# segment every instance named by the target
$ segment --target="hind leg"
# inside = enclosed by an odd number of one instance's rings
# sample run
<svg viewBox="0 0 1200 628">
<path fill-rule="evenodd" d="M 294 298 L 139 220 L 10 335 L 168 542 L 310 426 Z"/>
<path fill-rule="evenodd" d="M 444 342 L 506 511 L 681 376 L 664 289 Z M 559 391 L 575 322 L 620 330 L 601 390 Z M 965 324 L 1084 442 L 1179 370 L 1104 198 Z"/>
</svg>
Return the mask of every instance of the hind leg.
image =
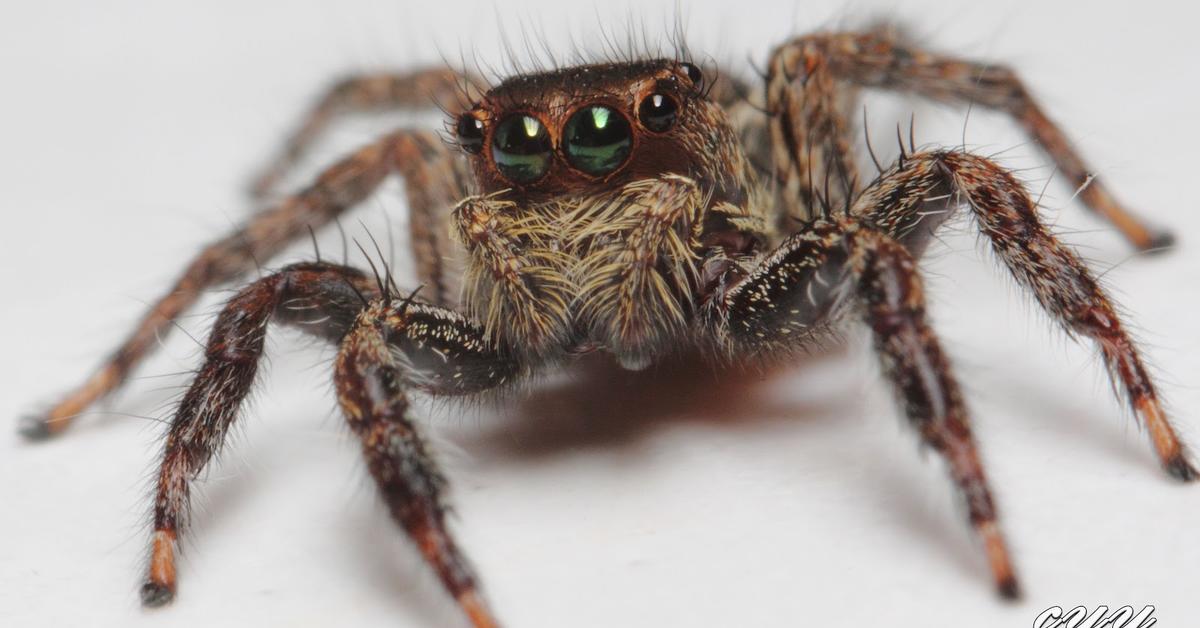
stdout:
<svg viewBox="0 0 1200 628">
<path fill-rule="evenodd" d="M 1173 240 L 1168 232 L 1153 229 L 1119 203 L 1066 137 L 1063 131 L 1048 117 L 1016 74 L 1008 68 L 934 54 L 909 46 L 885 30 L 863 33 L 824 33 L 797 38 L 773 51 L 768 78 L 768 110 L 771 114 L 777 179 L 792 198 L 784 199 L 794 215 L 812 218 L 810 199 L 821 191 L 824 180 L 835 179 L 825 201 L 833 207 L 842 207 L 849 188 L 837 180 L 844 175 L 853 181 L 854 161 L 848 134 L 851 127 L 848 113 L 854 106 L 853 87 L 868 87 L 908 91 L 937 100 L 965 105 L 969 103 L 1004 111 L 1016 120 L 1057 165 L 1057 172 L 1077 190 L 1086 207 L 1114 225 L 1138 250 L 1155 250 L 1169 246 Z"/>
<path fill-rule="evenodd" d="M 454 273 L 449 270 L 448 239 L 445 211 L 437 211 L 459 188 L 454 157 L 434 133 L 421 131 L 398 131 L 363 147 L 322 172 L 310 186 L 250 218 L 243 226 L 207 246 L 190 262 L 173 285 L 149 309 L 130 334 L 85 382 L 58 401 L 46 413 L 23 418 L 20 429 L 27 438 L 38 439 L 61 433 L 92 404 L 117 389 L 154 347 L 157 340 L 168 335 L 176 319 L 192 306 L 207 289 L 237 279 L 273 257 L 288 244 L 331 221 L 369 197 L 389 174 L 398 173 L 413 180 L 407 188 L 411 207 L 414 247 L 422 277 L 435 301 L 442 302 L 455 292 L 456 285 L 446 278 Z"/>
<path fill-rule="evenodd" d="M 249 192 L 254 199 L 262 199 L 271 195 L 291 169 L 306 155 L 308 150 L 338 117 L 358 112 L 438 108 L 449 110 L 462 107 L 475 91 L 478 80 L 446 68 L 429 68 L 412 72 L 371 74 L 350 76 L 334 83 L 303 116 L 298 127 L 291 133 L 278 153 L 252 180 Z"/>
</svg>

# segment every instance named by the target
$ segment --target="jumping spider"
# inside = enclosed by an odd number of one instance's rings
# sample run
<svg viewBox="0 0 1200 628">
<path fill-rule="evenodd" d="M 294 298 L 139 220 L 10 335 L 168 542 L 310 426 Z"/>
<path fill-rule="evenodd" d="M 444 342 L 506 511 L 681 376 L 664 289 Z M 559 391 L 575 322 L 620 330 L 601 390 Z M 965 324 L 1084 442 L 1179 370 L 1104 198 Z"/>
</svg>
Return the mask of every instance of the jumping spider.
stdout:
<svg viewBox="0 0 1200 628">
<path fill-rule="evenodd" d="M 444 481 L 408 414 L 410 393 L 457 396 L 509 387 L 538 371 L 588 352 L 603 352 L 631 370 L 689 348 L 725 369 L 788 356 L 855 318 L 865 324 L 905 414 L 924 442 L 944 457 L 982 543 L 1000 595 L 1016 598 L 1018 587 L 957 381 L 927 318 L 918 262 L 939 226 L 964 208 L 1013 276 L 1069 334 L 1095 340 L 1115 382 L 1148 432 L 1164 469 L 1182 481 L 1198 476 L 1158 400 L 1154 383 L 1104 292 L 1079 257 L 1056 240 L 1039 219 L 1035 201 L 1012 174 L 985 157 L 954 149 L 901 149 L 900 159 L 860 186 L 854 137 L 855 91 L 863 86 L 908 91 L 945 102 L 983 106 L 1009 113 L 1035 139 L 1088 208 L 1112 222 L 1138 250 L 1166 247 L 1170 235 L 1146 228 L 1111 196 L 1010 70 L 928 53 L 883 29 L 864 33 L 822 33 L 793 39 L 772 51 L 762 94 L 729 76 L 714 78 L 681 58 L 600 63 L 513 77 L 485 90 L 476 76 L 442 69 L 349 78 L 323 97 L 253 189 L 266 198 L 330 121 L 345 112 L 436 105 L 451 110 L 452 146 L 431 131 L 400 129 L 361 148 L 323 172 L 309 187 L 270 205 L 234 232 L 204 249 L 96 374 L 45 414 L 22 424 L 27 436 L 43 437 L 62 432 L 73 418 L 120 385 L 172 324 L 209 287 L 240 279 L 262 261 L 362 202 L 393 172 L 406 179 L 413 253 L 424 290 L 401 294 L 387 277 L 324 261 L 293 264 L 245 286 L 225 304 L 208 339 L 204 362 L 174 413 L 157 477 L 150 562 L 141 597 L 147 607 L 168 603 L 176 591 L 175 552 L 187 517 L 191 484 L 221 445 L 253 383 L 269 322 L 286 324 L 338 345 L 334 378 L 339 403 L 391 512 L 476 628 L 496 625 L 472 572 L 445 525 Z"/>
</svg>

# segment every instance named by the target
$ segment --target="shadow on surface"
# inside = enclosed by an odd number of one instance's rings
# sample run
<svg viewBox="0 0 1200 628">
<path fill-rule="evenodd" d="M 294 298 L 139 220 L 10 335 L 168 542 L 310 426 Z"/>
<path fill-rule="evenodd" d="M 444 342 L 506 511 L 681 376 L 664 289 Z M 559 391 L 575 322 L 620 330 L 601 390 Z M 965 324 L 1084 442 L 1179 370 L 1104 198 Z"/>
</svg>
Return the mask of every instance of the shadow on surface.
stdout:
<svg viewBox="0 0 1200 628">
<path fill-rule="evenodd" d="M 774 420 L 800 421 L 831 415 L 837 400 L 816 396 L 810 400 L 798 400 L 771 389 L 772 385 L 803 369 L 846 357 L 841 348 L 796 358 L 784 367 L 714 367 L 695 355 L 685 355 L 666 360 L 643 371 L 626 371 L 604 355 L 590 355 L 580 359 L 561 380 L 538 385 L 527 393 L 494 404 L 499 420 L 483 429 L 470 432 L 461 444 L 471 452 L 487 456 L 526 458 L 552 455 L 564 451 L 628 444 L 675 423 L 696 423 L 735 428 L 767 419 Z"/>
</svg>

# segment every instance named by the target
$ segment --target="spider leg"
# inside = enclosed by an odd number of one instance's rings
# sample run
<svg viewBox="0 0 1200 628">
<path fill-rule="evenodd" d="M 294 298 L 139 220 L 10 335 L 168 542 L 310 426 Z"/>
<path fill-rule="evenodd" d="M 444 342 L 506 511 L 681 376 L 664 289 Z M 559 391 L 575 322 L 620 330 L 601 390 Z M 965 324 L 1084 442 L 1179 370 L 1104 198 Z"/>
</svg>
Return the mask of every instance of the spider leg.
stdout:
<svg viewBox="0 0 1200 628">
<path fill-rule="evenodd" d="M 738 136 L 743 150 L 756 172 L 767 174 L 771 172 L 772 150 L 770 131 L 763 114 L 766 109 L 762 91 L 758 87 L 730 74 L 721 73 L 711 80 L 705 77 L 705 87 L 711 100 L 719 104 L 726 114 L 730 125 Z"/>
<path fill-rule="evenodd" d="M 915 154 L 886 173 L 860 196 L 850 212 L 891 235 L 919 252 L 936 226 L 948 217 L 956 204 L 966 203 L 993 249 L 1019 283 L 1031 291 L 1041 306 L 1071 334 L 1090 338 L 1097 343 L 1117 390 L 1123 392 L 1137 418 L 1147 428 L 1163 468 L 1181 481 L 1196 480 L 1197 472 L 1162 407 L 1154 383 L 1137 348 L 1118 317 L 1112 303 L 1080 258 L 1054 238 L 1037 217 L 1036 205 L 1022 184 L 1009 172 L 985 158 L 961 152 L 936 151 Z"/>
<path fill-rule="evenodd" d="M 433 134 L 423 133 L 414 136 L 414 140 L 402 146 L 396 160 L 396 166 L 405 182 L 405 191 L 408 203 L 409 247 L 414 258 L 417 277 L 423 288 L 422 297 L 438 306 L 457 307 L 464 262 L 461 249 L 451 240 L 452 209 L 468 195 L 470 176 L 467 163 L 456 149 Z"/>
<path fill-rule="evenodd" d="M 494 388 L 512 380 L 520 371 L 511 355 L 490 348 L 481 329 L 453 311 L 421 304 L 378 301 L 364 313 L 344 343 L 336 361 L 335 379 L 341 408 L 355 434 L 359 436 L 368 467 L 394 519 L 409 536 L 476 628 L 493 627 L 499 625 L 481 598 L 474 573 L 445 526 L 446 507 L 441 496 L 445 483 L 408 414 L 409 406 L 406 390 L 423 389 L 434 394 L 460 395 Z"/>
<path fill-rule="evenodd" d="M 167 435 L 156 485 L 151 554 L 147 579 L 141 590 L 143 604 L 156 607 L 172 600 L 176 588 L 175 551 L 187 520 L 191 482 L 219 449 L 255 379 L 269 320 L 289 323 L 321 337 L 336 341 L 350 329 L 366 298 L 378 296 L 374 282 L 353 269 L 317 263 L 291 266 L 245 287 L 229 300 L 216 320 L 205 349 L 205 361 L 178 406 Z"/>
<path fill-rule="evenodd" d="M 252 385 L 262 353 L 268 322 L 283 323 L 341 344 L 334 376 L 340 404 L 352 430 L 361 439 L 365 459 L 394 518 L 407 532 L 446 587 L 478 628 L 497 626 L 480 597 L 474 575 L 445 526 L 444 482 L 408 415 L 405 390 L 419 390 L 445 395 L 467 394 L 503 385 L 520 374 L 516 363 L 484 341 L 480 329 L 453 311 L 379 294 L 375 280 L 349 268 L 318 263 L 291 266 L 244 288 L 227 303 L 215 324 L 206 349 L 206 360 L 179 406 L 167 437 L 156 489 L 150 563 L 141 598 L 147 607 L 170 603 L 176 591 L 175 553 L 187 519 L 191 483 L 218 451 Z"/>
<path fill-rule="evenodd" d="M 435 301 L 448 299 L 457 287 L 451 279 L 448 230 L 434 205 L 453 197 L 459 180 L 451 154 L 434 132 L 399 131 L 361 148 L 324 171 L 312 185 L 249 219 L 242 227 L 208 246 L 194 258 L 169 290 L 153 304 L 131 333 L 84 383 L 68 394 L 43 415 L 25 417 L 19 429 L 31 440 L 48 437 L 64 431 L 73 419 L 124 382 L 134 367 L 154 348 L 156 341 L 169 333 L 175 320 L 198 300 L 205 289 L 237 279 L 280 252 L 289 243 L 308 234 L 310 228 L 322 226 L 367 198 L 392 170 L 412 178 L 414 184 L 407 186 L 412 212 L 412 230 L 419 270 Z"/>
<path fill-rule="evenodd" d="M 873 332 L 875 349 L 908 419 L 923 440 L 946 460 L 953 482 L 966 503 L 970 523 L 982 540 L 996 586 L 1003 597 L 1016 598 L 1020 590 L 997 519 L 996 509 L 972 434 L 967 410 L 947 358 L 927 321 L 922 284 L 913 256 L 902 245 L 886 235 L 847 219 L 838 222 L 819 220 L 787 240 L 746 277 L 723 291 L 709 305 L 709 320 L 717 324 L 720 335 L 734 354 L 777 353 L 802 344 L 804 337 L 817 331 L 848 308 L 855 307 Z"/>
<path fill-rule="evenodd" d="M 820 34 L 798 38 L 776 49 L 772 56 L 768 81 L 768 110 L 775 113 L 772 128 L 775 144 L 778 180 L 790 191 L 814 184 L 806 174 L 809 167 L 820 175 L 827 165 L 853 174 L 852 154 L 847 141 L 847 103 L 853 102 L 845 85 L 910 91 L 939 101 L 976 104 L 1009 113 L 1056 163 L 1058 172 L 1076 189 L 1085 205 L 1117 227 L 1138 250 L 1157 250 L 1168 246 L 1174 241 L 1170 233 L 1153 229 L 1119 203 L 1070 143 L 1061 129 L 1047 116 L 1015 73 L 1008 68 L 937 55 L 907 45 L 892 33 L 883 29 L 872 32 Z M 834 189 L 831 206 L 840 207 L 840 190 Z M 783 199 L 790 204 L 800 203 L 805 194 Z"/>
<path fill-rule="evenodd" d="M 477 88 L 478 80 L 447 68 L 426 68 L 415 72 L 356 75 L 344 78 L 329 86 L 323 95 L 304 115 L 299 125 L 286 140 L 279 153 L 252 180 L 249 191 L 252 198 L 260 200 L 271 195 L 291 169 L 302 159 L 312 145 L 338 116 L 352 113 L 390 110 L 440 108 L 447 110 L 461 108 Z"/>
<path fill-rule="evenodd" d="M 781 212 L 779 228 L 786 233 L 796 226 L 787 222 L 787 217 L 808 220 L 820 215 L 824 207 L 841 207 L 856 193 L 857 169 L 853 139 L 853 108 L 857 100 L 856 85 L 840 81 L 834 70 L 811 52 L 805 37 L 772 52 L 766 78 L 766 104 L 774 177 L 778 185 L 778 200 L 785 212 Z M 836 185 L 824 185 L 829 180 Z"/>
</svg>

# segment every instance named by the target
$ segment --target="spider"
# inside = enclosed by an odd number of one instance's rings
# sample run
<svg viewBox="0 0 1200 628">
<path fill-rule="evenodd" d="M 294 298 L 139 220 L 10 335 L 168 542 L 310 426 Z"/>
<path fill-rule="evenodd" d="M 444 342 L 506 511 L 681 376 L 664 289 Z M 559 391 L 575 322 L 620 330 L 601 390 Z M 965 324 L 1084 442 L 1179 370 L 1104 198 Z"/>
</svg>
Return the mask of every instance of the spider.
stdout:
<svg viewBox="0 0 1200 628">
<path fill-rule="evenodd" d="M 402 128 L 364 146 L 322 172 L 310 186 L 271 203 L 228 236 L 205 247 L 97 372 L 48 411 L 22 421 L 24 435 L 40 439 L 60 433 L 85 409 L 117 388 L 182 313 L 211 286 L 236 281 L 284 248 L 364 201 L 392 173 L 406 180 L 413 250 L 422 289 L 400 292 L 386 268 L 369 272 L 321 260 L 289 265 L 244 286 L 222 307 L 205 346 L 204 360 L 170 421 L 156 483 L 149 562 L 140 598 L 146 607 L 167 604 L 176 593 L 175 555 L 188 517 L 191 485 L 222 444 L 252 386 L 270 323 L 291 326 L 338 346 L 333 378 L 340 406 L 388 509 L 474 627 L 498 626 L 468 563 L 446 526 L 445 482 L 409 413 L 411 395 L 466 396 L 514 388 L 531 376 L 590 353 L 605 354 L 629 370 L 692 351 L 723 370 L 786 358 L 854 323 L 864 324 L 905 415 L 924 443 L 944 458 L 1002 597 L 1016 598 L 1020 592 L 958 383 L 927 317 L 918 261 L 942 224 L 957 212 L 967 212 L 1010 273 L 1069 334 L 1095 340 L 1117 389 L 1148 432 L 1164 470 L 1182 482 L 1197 479 L 1196 470 L 1159 402 L 1155 384 L 1106 294 L 1076 254 L 1058 242 L 1038 218 L 1037 204 L 1015 176 L 989 158 L 960 149 L 918 149 L 910 137 L 893 164 L 881 166 L 867 183 L 859 175 L 855 129 L 856 89 L 868 87 L 908 91 L 948 103 L 973 104 L 1009 113 L 1035 139 L 1088 208 L 1111 222 L 1138 250 L 1153 251 L 1171 245 L 1169 233 L 1148 228 L 1114 199 L 1011 70 L 922 51 L 890 27 L 858 32 L 826 32 L 797 37 L 772 50 L 761 91 L 734 77 L 710 75 L 685 57 L 613 60 L 511 77 L 489 87 L 472 74 L 439 68 L 396 74 L 355 76 L 334 84 L 251 188 L 254 197 L 266 199 L 328 125 L 342 114 L 373 109 L 441 107 L 449 112 L 450 143 L 431 130 Z"/>
</svg>

